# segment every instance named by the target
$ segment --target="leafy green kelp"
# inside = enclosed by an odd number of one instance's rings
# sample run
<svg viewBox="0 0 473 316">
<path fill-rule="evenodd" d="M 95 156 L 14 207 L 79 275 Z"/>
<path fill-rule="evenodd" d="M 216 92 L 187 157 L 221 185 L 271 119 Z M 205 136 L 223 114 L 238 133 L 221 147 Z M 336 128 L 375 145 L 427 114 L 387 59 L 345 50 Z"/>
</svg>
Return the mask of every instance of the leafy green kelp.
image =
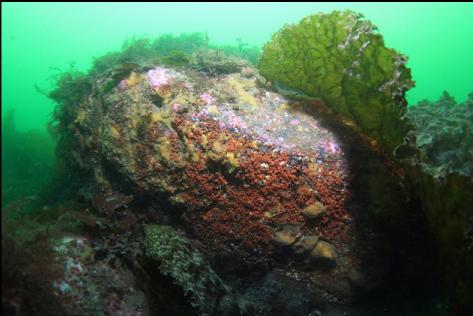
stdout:
<svg viewBox="0 0 473 316">
<path fill-rule="evenodd" d="M 333 110 L 350 118 L 368 135 L 380 142 L 389 153 L 402 141 L 409 126 L 400 118 L 406 107 L 404 92 L 413 86 L 409 69 L 405 67 L 406 57 L 389 48 L 385 47 L 383 37 L 376 33 L 376 27 L 361 14 L 350 11 L 335 11 L 328 14 L 321 13 L 306 17 L 297 24 L 287 25 L 273 36 L 272 40 L 264 46 L 260 64 L 260 71 L 263 76 L 277 84 L 300 90 L 306 94 L 320 98 Z"/>
</svg>

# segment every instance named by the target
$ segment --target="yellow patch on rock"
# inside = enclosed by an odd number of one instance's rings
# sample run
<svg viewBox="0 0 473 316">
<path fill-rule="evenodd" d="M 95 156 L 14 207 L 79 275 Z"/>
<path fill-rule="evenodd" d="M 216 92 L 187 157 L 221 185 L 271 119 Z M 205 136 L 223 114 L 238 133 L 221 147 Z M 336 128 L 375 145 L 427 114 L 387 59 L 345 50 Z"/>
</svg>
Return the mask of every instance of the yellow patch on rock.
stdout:
<svg viewBox="0 0 473 316">
<path fill-rule="evenodd" d="M 212 105 L 207 108 L 208 112 L 208 113 L 216 115 L 219 114 L 219 111 L 217 107 L 218 106 Z"/>
<path fill-rule="evenodd" d="M 128 87 L 132 87 L 136 85 L 140 80 L 140 75 L 133 71 L 130 75 L 126 80 L 126 86 Z"/>
<path fill-rule="evenodd" d="M 116 139 L 120 138 L 120 133 L 118 129 L 113 122 L 112 124 L 111 122 L 109 130 L 111 136 Z"/>
<path fill-rule="evenodd" d="M 231 169 L 235 168 L 239 166 L 239 162 L 237 158 L 233 152 L 230 152 L 226 154 L 226 156 L 227 160 L 231 167 Z"/>
<path fill-rule="evenodd" d="M 170 144 L 171 146 L 170 140 L 166 137 L 160 137 L 159 139 L 158 137 L 156 148 L 157 146 L 158 159 L 161 161 L 169 161 L 171 153 L 170 152 Z"/>
<path fill-rule="evenodd" d="M 78 113 L 76 118 L 75 121 L 76 122 L 82 125 L 83 124 L 86 122 L 88 115 L 86 111 L 84 110 L 80 110 Z"/>
<path fill-rule="evenodd" d="M 284 103 L 282 103 L 281 105 L 280 103 L 279 109 L 283 110 L 287 110 L 288 109 L 288 105 Z"/>
<path fill-rule="evenodd" d="M 159 111 L 155 112 L 152 112 L 151 117 L 151 121 L 152 123 L 156 123 L 159 122 L 164 124 L 168 127 L 171 127 L 171 123 L 170 116 L 169 112 L 165 111 Z"/>
<path fill-rule="evenodd" d="M 310 254 L 313 259 L 322 259 L 326 260 L 335 261 L 336 257 L 336 253 L 334 247 L 329 243 L 325 241 L 318 241 L 315 247 L 311 252 Z"/>
<path fill-rule="evenodd" d="M 207 155 L 209 159 L 214 161 L 218 161 L 222 160 L 225 156 L 225 147 L 219 141 L 215 141 L 212 145 L 211 149 L 210 150 L 207 154 Z"/>
<path fill-rule="evenodd" d="M 325 206 L 322 203 L 318 202 L 314 202 L 302 210 L 303 215 L 307 218 L 310 219 L 316 219 L 325 214 L 327 210 Z"/>
<path fill-rule="evenodd" d="M 294 252 L 297 254 L 302 254 L 307 253 L 314 249 L 314 248 L 318 242 L 318 237 L 314 236 L 304 236 L 297 242 L 293 245 Z"/>
<path fill-rule="evenodd" d="M 277 233 L 276 234 L 275 243 L 280 246 L 289 246 L 295 242 L 296 241 L 296 237 L 292 232 L 286 231 L 281 231 Z"/>
<path fill-rule="evenodd" d="M 231 78 L 227 80 L 227 82 L 235 91 L 239 98 L 243 103 L 247 103 L 254 106 L 258 106 L 258 102 L 256 98 L 245 90 L 242 82 L 232 78 Z"/>
<path fill-rule="evenodd" d="M 310 162 L 308 165 L 308 168 L 311 172 L 316 173 L 319 169 L 319 168 L 318 164 L 314 162 Z"/>
</svg>

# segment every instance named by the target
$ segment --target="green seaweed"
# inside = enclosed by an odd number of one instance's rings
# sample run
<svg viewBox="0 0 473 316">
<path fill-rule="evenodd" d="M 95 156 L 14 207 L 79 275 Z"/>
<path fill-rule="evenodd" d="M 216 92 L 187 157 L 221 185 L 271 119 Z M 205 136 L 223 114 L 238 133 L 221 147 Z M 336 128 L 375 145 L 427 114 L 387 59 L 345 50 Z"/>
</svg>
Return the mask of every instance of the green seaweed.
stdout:
<svg viewBox="0 0 473 316">
<path fill-rule="evenodd" d="M 167 65 L 174 66 L 183 66 L 188 64 L 189 62 L 189 55 L 182 51 L 176 50 L 171 52 L 162 59 L 163 63 Z"/>
<path fill-rule="evenodd" d="M 467 100 L 462 103 L 457 103 L 454 98 L 445 91 L 441 98 L 434 102 L 423 100 L 416 105 L 409 107 L 406 116 L 413 124 L 415 128 L 412 132 L 416 140 L 416 145 L 420 152 L 419 157 L 424 169 L 429 173 L 437 177 L 445 176 L 446 173 L 453 172 L 473 177 L 473 91 L 469 94 Z"/>
<path fill-rule="evenodd" d="M 320 13 L 306 17 L 296 24 L 288 25 L 272 36 L 272 40 L 264 46 L 259 66 L 261 74 L 274 83 L 299 90 L 308 95 L 321 98 L 332 110 L 353 120 L 362 131 L 379 142 L 390 153 L 403 139 L 410 127 L 401 117 L 406 108 L 405 91 L 413 86 L 409 69 L 405 66 L 407 58 L 392 49 L 385 47 L 383 37 L 376 32 L 376 27 L 369 21 L 363 19 L 363 15 L 350 11 L 335 11 L 328 14 Z"/>
<path fill-rule="evenodd" d="M 181 287 L 186 295 L 189 295 L 192 306 L 199 308 L 202 315 L 207 315 L 212 313 L 218 303 L 218 298 L 224 294 L 226 290 L 222 281 L 213 270 L 202 255 L 198 251 L 193 249 L 189 241 L 184 237 L 178 234 L 171 226 L 157 225 L 149 225 L 145 227 L 145 242 L 147 255 L 160 263 L 159 268 L 162 274 L 170 276 L 177 285 Z"/>
</svg>

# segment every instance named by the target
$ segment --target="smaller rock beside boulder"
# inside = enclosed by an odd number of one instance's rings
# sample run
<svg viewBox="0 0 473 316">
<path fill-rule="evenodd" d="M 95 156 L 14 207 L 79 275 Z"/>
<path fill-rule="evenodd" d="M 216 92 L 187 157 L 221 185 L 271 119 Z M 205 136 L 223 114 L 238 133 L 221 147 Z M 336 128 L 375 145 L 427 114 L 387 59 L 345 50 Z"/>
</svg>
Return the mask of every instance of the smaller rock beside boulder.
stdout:
<svg viewBox="0 0 473 316">
<path fill-rule="evenodd" d="M 311 252 L 315 247 L 318 241 L 318 237 L 316 236 L 303 236 L 300 240 L 295 243 L 292 248 L 296 254 L 305 254 Z"/>
<path fill-rule="evenodd" d="M 303 215 L 308 219 L 317 219 L 326 213 L 327 209 L 326 209 L 325 205 L 320 202 L 314 202 L 302 210 Z"/>
<path fill-rule="evenodd" d="M 336 257 L 336 253 L 333 245 L 328 242 L 321 240 L 319 240 L 314 248 L 311 252 L 310 254 L 310 258 L 315 261 L 318 261 L 323 262 L 329 264 L 335 264 Z"/>
<path fill-rule="evenodd" d="M 302 236 L 298 226 L 288 226 L 284 226 L 284 227 L 275 233 L 274 243 L 278 246 L 285 249 L 294 254 L 302 257 L 302 263 L 311 265 L 315 263 L 319 266 L 319 264 L 323 267 L 330 267 L 336 264 L 336 258 L 337 256 L 335 248 L 330 242 L 322 240 L 319 236 L 311 236 L 313 235 Z"/>
<path fill-rule="evenodd" d="M 296 241 L 299 234 L 298 228 L 290 226 L 286 226 L 281 230 L 277 232 L 276 232 L 274 241 L 276 245 L 283 247 L 285 247 L 293 245 Z"/>
</svg>

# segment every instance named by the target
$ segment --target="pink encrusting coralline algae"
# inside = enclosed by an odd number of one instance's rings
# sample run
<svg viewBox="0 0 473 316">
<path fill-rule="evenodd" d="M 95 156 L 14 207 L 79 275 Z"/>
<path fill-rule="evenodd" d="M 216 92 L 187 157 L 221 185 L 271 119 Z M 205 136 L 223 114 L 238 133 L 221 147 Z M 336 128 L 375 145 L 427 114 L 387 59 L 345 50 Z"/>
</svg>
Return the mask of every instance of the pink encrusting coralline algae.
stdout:
<svg viewBox="0 0 473 316">
<path fill-rule="evenodd" d="M 147 74 L 147 80 L 151 87 L 156 88 L 160 87 L 169 83 L 169 79 L 166 74 L 167 69 L 165 68 L 159 67 L 155 67 L 155 68 L 148 71 Z"/>
<path fill-rule="evenodd" d="M 173 102 L 172 107 L 173 112 L 178 112 L 181 106 L 182 105 L 178 103 L 174 103 Z"/>
<path fill-rule="evenodd" d="M 122 91 L 126 90 L 127 88 L 127 83 L 125 79 L 124 79 L 120 81 L 119 85 L 119 89 Z"/>
<path fill-rule="evenodd" d="M 204 92 L 200 95 L 200 99 L 206 103 L 208 105 L 214 102 L 215 98 L 208 92 Z"/>
</svg>

